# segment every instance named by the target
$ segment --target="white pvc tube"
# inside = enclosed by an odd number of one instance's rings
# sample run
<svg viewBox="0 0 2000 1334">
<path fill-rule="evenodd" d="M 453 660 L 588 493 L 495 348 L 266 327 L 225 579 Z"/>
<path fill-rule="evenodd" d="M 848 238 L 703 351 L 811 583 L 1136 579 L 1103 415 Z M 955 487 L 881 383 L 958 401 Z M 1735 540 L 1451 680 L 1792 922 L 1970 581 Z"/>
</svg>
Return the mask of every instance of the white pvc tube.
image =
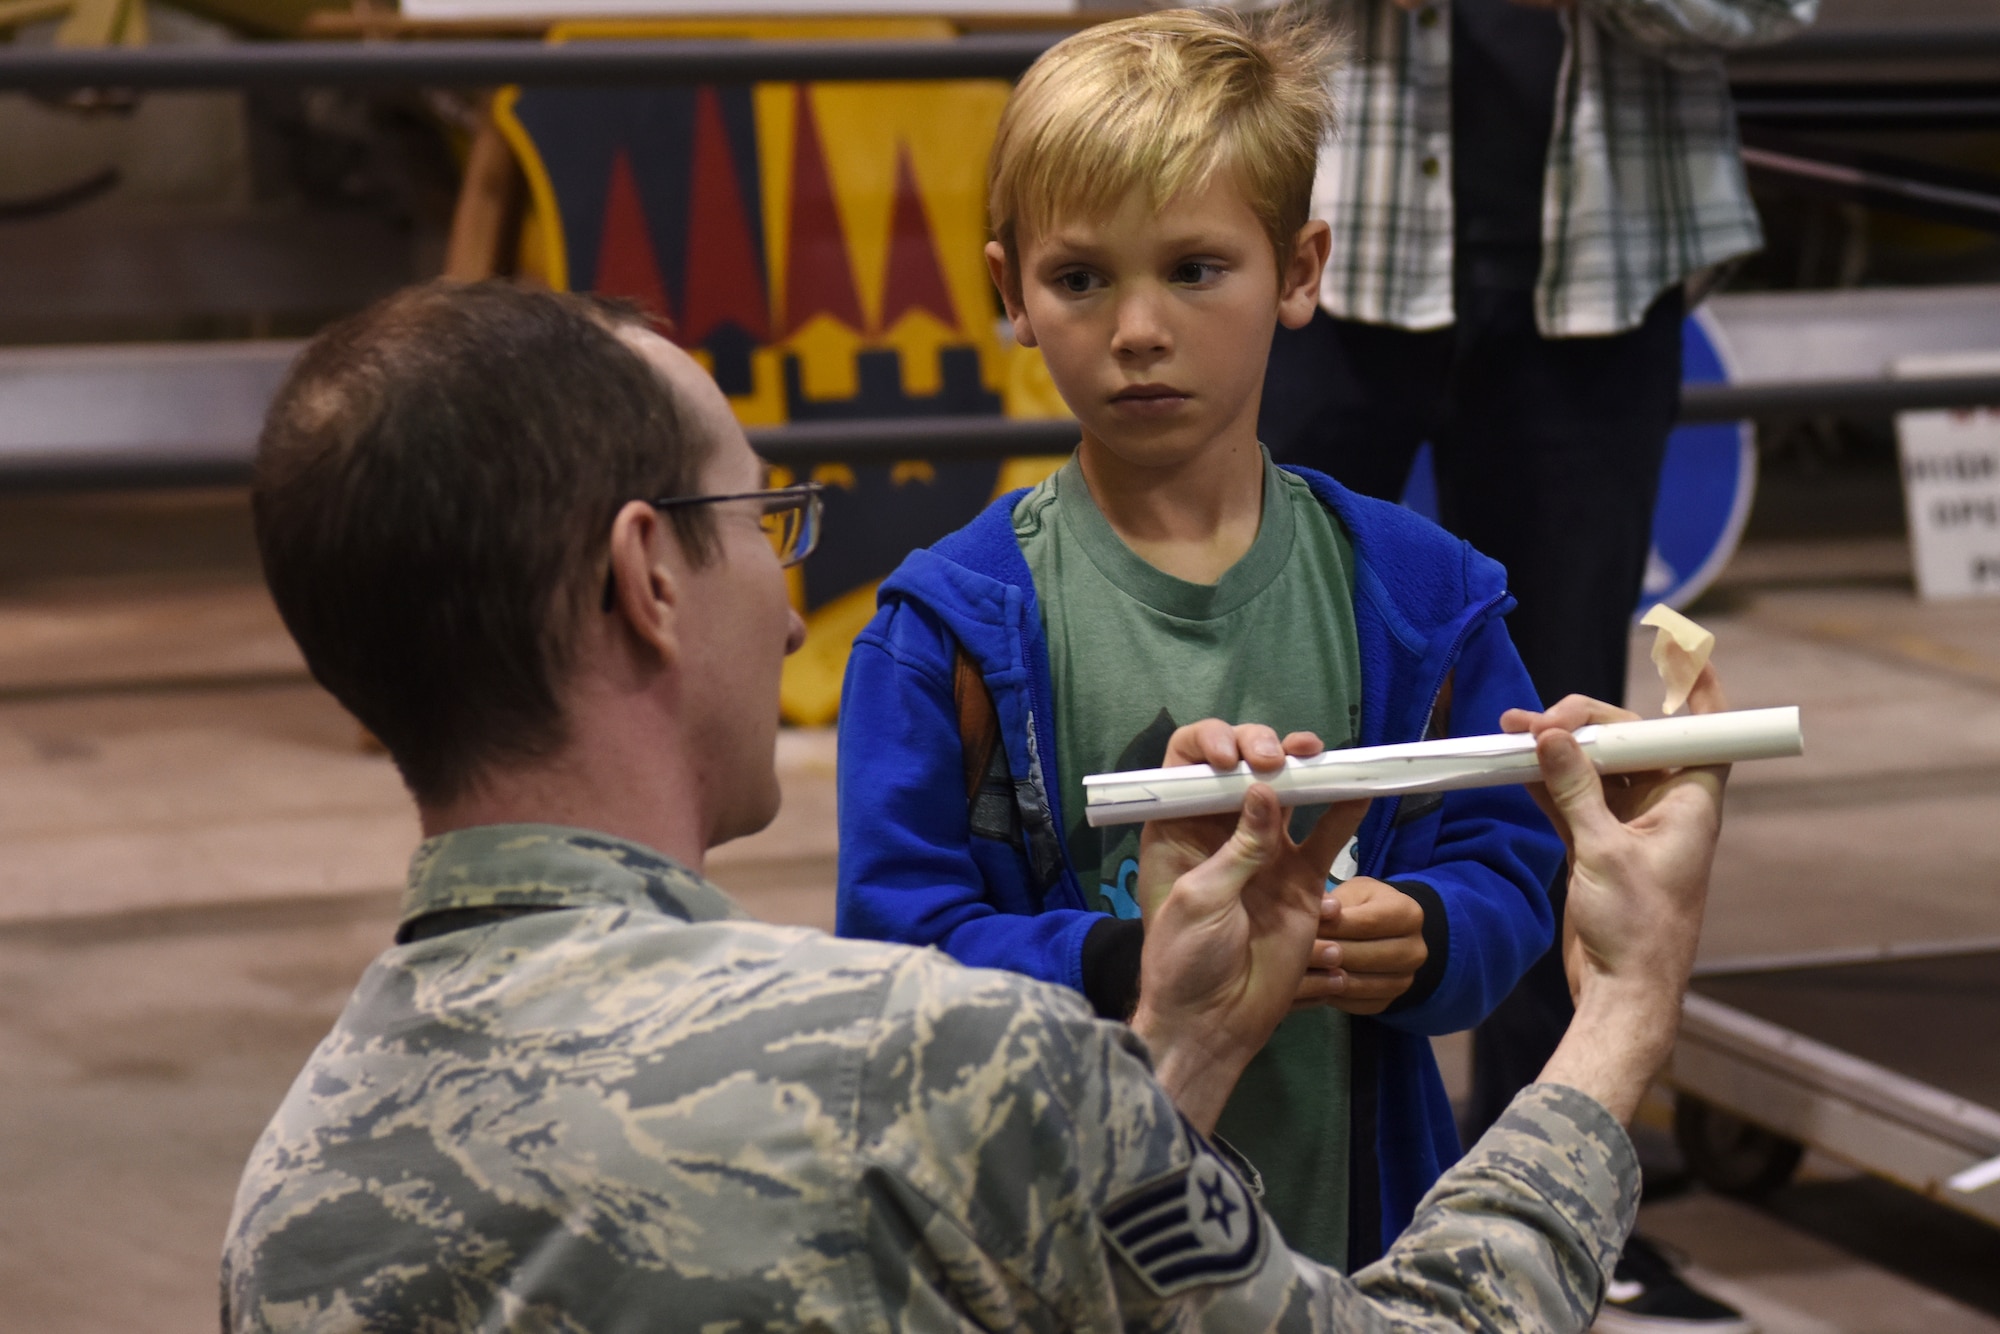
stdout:
<svg viewBox="0 0 2000 1334">
<path fill-rule="evenodd" d="M 1310 805 L 1372 796 L 1399 795 L 1532 782 L 1540 777 L 1533 739 L 1525 734 L 1500 734 L 1328 752 L 1308 760 L 1288 759 L 1284 769 L 1266 776 L 1254 775 L 1246 764 L 1225 772 L 1201 765 L 1086 776 L 1086 821 L 1094 827 L 1239 810 L 1252 783 L 1267 783 L 1285 806 Z M 1576 739 L 1601 773 L 1624 773 L 1800 755 L 1803 747 L 1799 709 L 1785 707 L 1604 724 L 1578 729 Z"/>
</svg>

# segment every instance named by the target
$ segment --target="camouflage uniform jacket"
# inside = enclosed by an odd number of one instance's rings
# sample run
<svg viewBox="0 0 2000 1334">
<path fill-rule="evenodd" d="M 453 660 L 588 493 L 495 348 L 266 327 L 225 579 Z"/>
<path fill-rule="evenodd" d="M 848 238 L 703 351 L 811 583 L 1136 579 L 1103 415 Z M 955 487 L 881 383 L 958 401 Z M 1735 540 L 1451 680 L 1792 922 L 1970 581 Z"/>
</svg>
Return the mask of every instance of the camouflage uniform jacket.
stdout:
<svg viewBox="0 0 2000 1334">
<path fill-rule="evenodd" d="M 1478 1149 L 1440 1180 L 1390 1254 L 1350 1280 L 1290 1253 L 1241 1180 L 1178 1116 L 1129 1030 L 1095 1019 L 1077 994 L 1008 973 L 962 968 L 938 953 L 756 923 L 707 882 L 648 849 L 583 831 L 517 824 L 459 832 L 425 843 L 413 863 L 405 917 L 495 904 L 553 907 L 391 948 L 373 964 L 254 1149 L 238 1193 L 221 1268 L 224 1331 L 984 1330 L 1579 1330 L 1589 1322 L 1636 1204 L 1636 1165 L 1622 1129 L 1592 1100 L 1556 1085 L 1531 1087 Z"/>
</svg>

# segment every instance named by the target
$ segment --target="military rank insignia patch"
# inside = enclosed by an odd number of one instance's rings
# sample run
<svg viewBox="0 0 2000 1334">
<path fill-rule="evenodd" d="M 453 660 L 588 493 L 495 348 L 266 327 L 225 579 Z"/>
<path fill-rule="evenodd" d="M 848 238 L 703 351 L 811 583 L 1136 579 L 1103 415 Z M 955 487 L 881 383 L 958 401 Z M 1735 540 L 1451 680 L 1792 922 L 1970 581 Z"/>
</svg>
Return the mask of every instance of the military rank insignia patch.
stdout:
<svg viewBox="0 0 2000 1334">
<path fill-rule="evenodd" d="M 1263 1259 L 1265 1239 L 1260 1210 L 1243 1182 L 1204 1139 L 1189 1130 L 1191 1157 L 1188 1164 L 1121 1197 L 1101 1210 L 1099 1220 L 1111 1247 L 1155 1294 L 1165 1297 L 1199 1286 L 1236 1281 L 1255 1271 Z"/>
</svg>

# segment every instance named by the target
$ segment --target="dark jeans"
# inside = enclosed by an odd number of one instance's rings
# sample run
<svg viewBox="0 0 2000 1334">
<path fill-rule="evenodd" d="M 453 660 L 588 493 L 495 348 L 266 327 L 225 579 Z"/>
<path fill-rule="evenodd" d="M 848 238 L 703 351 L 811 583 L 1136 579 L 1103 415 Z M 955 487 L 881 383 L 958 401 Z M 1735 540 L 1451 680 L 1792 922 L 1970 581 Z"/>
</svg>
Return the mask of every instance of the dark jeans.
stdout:
<svg viewBox="0 0 2000 1334">
<path fill-rule="evenodd" d="M 1526 291 L 1474 290 L 1461 295 L 1456 326 L 1423 333 L 1336 320 L 1319 313 L 1304 331 L 1280 330 L 1272 350 L 1259 426 L 1276 459 L 1322 469 L 1357 492 L 1393 500 L 1401 496 L 1415 450 L 1426 440 L 1433 446 L 1441 522 L 1504 566 L 1518 605 L 1507 624 L 1536 688 L 1546 703 L 1576 691 L 1617 703 L 1623 699 L 1630 620 L 1641 591 L 1662 454 L 1677 412 L 1681 377 L 1681 298 L 1677 289 L 1657 299 L 1639 328 L 1616 336 L 1551 340 L 1538 335 Z M 1475 1033 L 1474 1093 L 1468 1129 L 1482 1131 L 1539 1071 L 1565 1031 L 1571 1008 L 1558 950 L 1552 949 Z M 1497 729 L 1495 719 L 1464 722 Z"/>
</svg>

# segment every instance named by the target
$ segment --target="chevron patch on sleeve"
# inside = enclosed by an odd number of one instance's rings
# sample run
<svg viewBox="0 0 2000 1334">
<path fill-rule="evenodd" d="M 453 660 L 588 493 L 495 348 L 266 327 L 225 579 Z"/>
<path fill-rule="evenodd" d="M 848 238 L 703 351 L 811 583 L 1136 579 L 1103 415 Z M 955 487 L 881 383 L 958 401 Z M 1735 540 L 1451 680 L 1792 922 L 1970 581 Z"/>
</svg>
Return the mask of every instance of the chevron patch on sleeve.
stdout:
<svg viewBox="0 0 2000 1334">
<path fill-rule="evenodd" d="M 1105 1207 L 1098 1217 L 1108 1244 L 1155 1294 L 1165 1298 L 1199 1286 L 1236 1282 L 1257 1270 L 1264 1257 L 1266 1229 L 1260 1208 L 1243 1182 L 1202 1138 L 1190 1131 L 1191 1160 L 1184 1166 L 1129 1193 Z"/>
</svg>

